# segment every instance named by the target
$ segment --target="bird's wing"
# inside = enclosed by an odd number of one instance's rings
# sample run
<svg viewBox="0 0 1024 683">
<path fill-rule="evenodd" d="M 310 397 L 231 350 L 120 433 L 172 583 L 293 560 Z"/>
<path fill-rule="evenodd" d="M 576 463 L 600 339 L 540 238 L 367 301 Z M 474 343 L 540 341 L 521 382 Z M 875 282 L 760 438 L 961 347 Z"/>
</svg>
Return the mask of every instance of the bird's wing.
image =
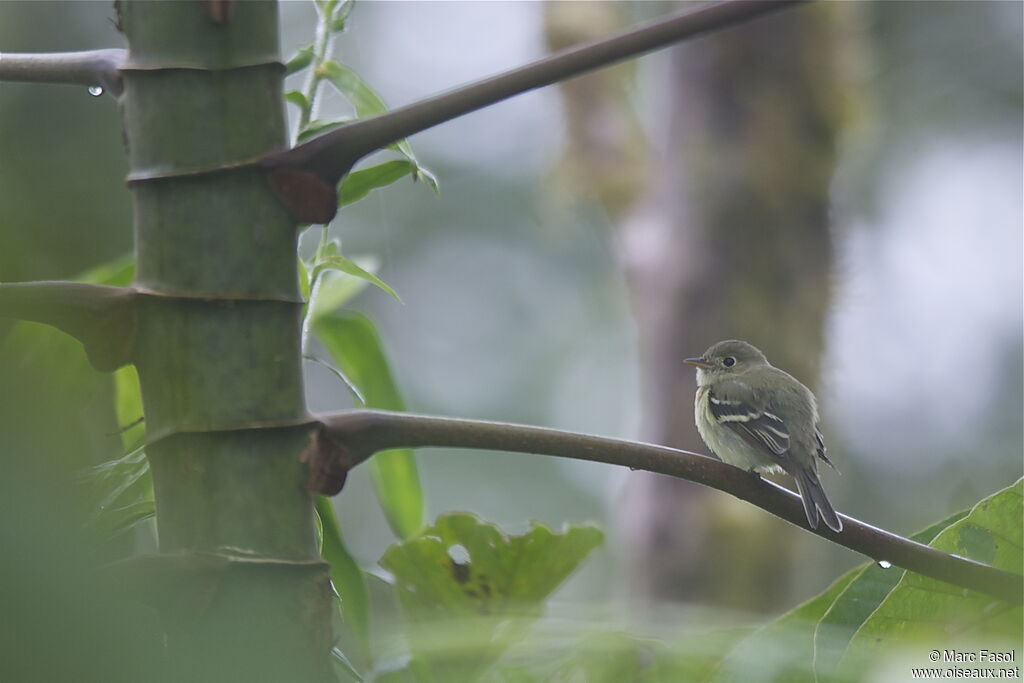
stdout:
<svg viewBox="0 0 1024 683">
<path fill-rule="evenodd" d="M 838 470 L 832 461 L 827 456 L 827 449 L 824 442 L 824 438 L 820 431 L 815 427 L 815 434 L 817 446 L 816 453 L 817 457 L 824 461 L 826 463 L 834 470 L 838 473 Z"/>
<path fill-rule="evenodd" d="M 749 385 L 740 381 L 727 381 L 719 384 L 709 392 L 709 404 L 712 415 L 720 423 L 732 429 L 753 447 L 764 452 L 782 465 L 790 446 L 789 432 L 783 420 L 759 405 Z"/>
</svg>

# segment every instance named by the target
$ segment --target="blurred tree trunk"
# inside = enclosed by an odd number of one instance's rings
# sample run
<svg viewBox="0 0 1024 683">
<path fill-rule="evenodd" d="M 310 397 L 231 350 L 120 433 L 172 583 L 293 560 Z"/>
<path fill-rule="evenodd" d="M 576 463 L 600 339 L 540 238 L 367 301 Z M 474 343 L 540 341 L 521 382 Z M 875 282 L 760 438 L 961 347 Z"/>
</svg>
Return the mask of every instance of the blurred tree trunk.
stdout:
<svg viewBox="0 0 1024 683">
<path fill-rule="evenodd" d="M 816 381 L 830 291 L 832 237 L 828 220 L 828 188 L 834 165 L 842 102 L 835 30 L 839 9 L 826 4 L 792 9 L 672 49 L 656 81 L 669 114 L 651 128 L 647 177 L 636 169 L 637 138 L 632 124 L 610 128 L 607 112 L 628 86 L 623 80 L 611 85 L 601 73 L 565 86 L 571 155 L 583 155 L 575 179 L 604 201 L 617 225 L 616 254 L 628 284 L 639 337 L 644 440 L 707 453 L 693 425 L 694 370 L 680 362 L 723 338 L 743 338 L 762 348 L 771 360 L 813 387 Z M 795 530 L 742 504 L 691 483 L 637 472 L 630 477 L 621 500 L 622 537 L 632 593 L 653 600 L 687 600 L 764 609 L 786 602 L 789 577 L 793 575 Z M 549 44 L 568 43 L 571 3 L 554 3 L 549 14 Z"/>
</svg>

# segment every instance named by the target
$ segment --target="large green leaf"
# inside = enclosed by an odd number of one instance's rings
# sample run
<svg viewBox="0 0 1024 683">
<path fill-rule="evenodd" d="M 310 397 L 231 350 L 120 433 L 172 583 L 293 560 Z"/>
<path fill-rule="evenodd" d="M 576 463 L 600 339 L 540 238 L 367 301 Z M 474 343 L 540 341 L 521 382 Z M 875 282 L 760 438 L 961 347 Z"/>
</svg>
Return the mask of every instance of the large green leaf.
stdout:
<svg viewBox="0 0 1024 683">
<path fill-rule="evenodd" d="M 904 575 L 905 571 L 894 567 L 883 567 L 871 562 L 861 568 L 854 579 L 839 595 L 819 622 L 814 635 L 814 666 L 819 675 L 833 672 L 853 635 Z M 926 544 L 931 543 L 939 533 L 955 522 L 965 517 L 969 511 L 963 510 L 911 536 L 912 540 Z"/>
<path fill-rule="evenodd" d="M 372 322 L 361 314 L 344 311 L 320 317 L 313 322 L 313 329 L 343 373 L 357 386 L 364 397 L 366 407 L 402 411 L 405 406 L 394 380 L 378 334 Z M 393 531 L 401 538 L 406 539 L 416 535 L 423 526 L 424 502 L 414 454 L 410 449 L 394 449 L 377 453 L 368 464 L 378 499 Z"/>
<path fill-rule="evenodd" d="M 792 682 L 814 681 L 813 662 L 813 649 L 815 626 L 833 602 L 860 572 L 858 568 L 847 572 L 840 577 L 823 593 L 802 604 L 775 620 L 767 624 L 739 642 L 720 663 L 710 680 L 724 682 L 739 680 L 754 681 Z"/>
<path fill-rule="evenodd" d="M 412 667 L 419 681 L 472 681 L 488 669 L 531 622 L 542 614 L 545 600 L 603 540 L 602 532 L 593 526 L 570 526 L 558 534 L 535 522 L 525 535 L 508 537 L 495 527 L 466 512 L 443 515 L 419 537 L 391 546 L 379 563 L 394 576 L 397 595 L 405 617 L 413 658 Z"/>
<path fill-rule="evenodd" d="M 317 495 L 315 507 L 320 523 L 322 544 L 321 554 L 331 567 L 331 581 L 338 595 L 342 617 L 359 639 L 365 650 L 369 652 L 370 622 L 369 599 L 364 575 L 358 564 L 348 551 L 344 543 L 334 510 L 329 498 Z"/>
<path fill-rule="evenodd" d="M 841 669 L 862 671 L 867 665 L 884 666 L 882 654 L 907 646 L 914 666 L 927 667 L 934 665 L 925 655 L 931 651 L 962 651 L 981 646 L 989 650 L 1008 649 L 1021 643 L 1024 618 L 1021 605 L 1005 603 L 987 595 L 965 589 L 908 571 L 855 634 L 840 664 Z M 1007 571 L 1021 573 L 1024 556 L 1022 552 L 1022 523 L 1024 516 L 1021 479 L 1014 485 L 980 501 L 967 516 L 951 525 L 935 538 L 932 547 L 985 563 Z"/>
</svg>

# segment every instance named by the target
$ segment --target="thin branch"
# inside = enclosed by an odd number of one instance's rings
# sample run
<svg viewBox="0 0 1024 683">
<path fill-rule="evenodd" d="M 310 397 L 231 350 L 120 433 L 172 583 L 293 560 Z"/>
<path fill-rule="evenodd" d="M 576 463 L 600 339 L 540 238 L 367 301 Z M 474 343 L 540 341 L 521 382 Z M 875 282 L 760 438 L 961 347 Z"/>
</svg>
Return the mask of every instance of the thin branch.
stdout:
<svg viewBox="0 0 1024 683">
<path fill-rule="evenodd" d="M 56 327 L 82 342 L 91 363 L 98 370 L 111 371 L 130 362 L 133 354 L 136 325 L 137 292 L 133 289 L 71 282 L 26 282 L 22 283 L 0 283 L 0 317 L 12 318 L 42 323 Z"/>
<path fill-rule="evenodd" d="M 957 556 L 951 555 L 840 514 L 844 529 L 838 534 L 825 527 L 809 529 L 799 496 L 771 482 L 707 456 L 661 446 L 550 429 L 512 424 L 363 410 L 340 413 L 320 418 L 325 426 L 318 440 L 334 451 L 323 467 L 334 467 L 333 476 L 364 461 L 378 451 L 404 447 L 476 448 L 548 455 L 619 465 L 681 478 L 724 491 L 808 531 L 881 562 L 887 562 L 921 574 L 1018 604 L 1024 601 L 1024 577 Z"/>
<path fill-rule="evenodd" d="M 126 61 L 127 51 L 123 49 L 102 49 L 100 50 L 60 53 L 0 53 L 0 81 L 15 81 L 70 84 L 89 86 L 99 86 L 116 97 L 122 93 L 123 87 L 119 69 Z"/>
<path fill-rule="evenodd" d="M 360 158 L 395 141 L 516 95 L 551 84 L 715 30 L 734 25 L 805 0 L 726 0 L 721 2 L 676 14 L 622 34 L 564 50 L 525 66 L 455 89 L 372 118 L 360 120 L 340 127 L 296 147 L 267 155 L 260 164 L 271 173 L 272 184 L 299 219 L 310 222 L 328 222 L 336 211 L 335 186 Z M 335 200 L 333 209 L 324 204 L 328 190 Z M 296 182 L 315 186 L 300 193 L 295 188 Z M 312 204 L 312 209 L 303 212 L 302 202 Z M 276 187 L 287 182 L 287 190 Z M 279 183 L 273 177 L 275 170 L 279 176 Z"/>
</svg>

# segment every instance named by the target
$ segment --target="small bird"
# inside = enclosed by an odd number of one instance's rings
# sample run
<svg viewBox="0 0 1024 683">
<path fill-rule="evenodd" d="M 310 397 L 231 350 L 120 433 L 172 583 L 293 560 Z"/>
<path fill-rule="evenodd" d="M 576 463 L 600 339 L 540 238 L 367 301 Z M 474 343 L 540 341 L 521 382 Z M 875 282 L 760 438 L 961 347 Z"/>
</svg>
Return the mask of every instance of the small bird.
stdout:
<svg viewBox="0 0 1024 683">
<path fill-rule="evenodd" d="M 745 341 L 727 340 L 714 344 L 700 357 L 684 359 L 684 363 L 695 366 L 698 387 L 695 399 L 695 420 L 698 431 L 709 448 L 724 462 L 750 471 L 769 472 L 783 471 L 794 478 L 810 527 L 816 529 L 821 518 L 835 532 L 842 531 L 842 523 L 826 496 L 817 474 L 817 459 L 835 468 L 827 456 L 823 437 L 817 427 L 818 417 L 816 401 L 811 391 L 789 374 L 771 365 L 760 350 Z"/>
</svg>

